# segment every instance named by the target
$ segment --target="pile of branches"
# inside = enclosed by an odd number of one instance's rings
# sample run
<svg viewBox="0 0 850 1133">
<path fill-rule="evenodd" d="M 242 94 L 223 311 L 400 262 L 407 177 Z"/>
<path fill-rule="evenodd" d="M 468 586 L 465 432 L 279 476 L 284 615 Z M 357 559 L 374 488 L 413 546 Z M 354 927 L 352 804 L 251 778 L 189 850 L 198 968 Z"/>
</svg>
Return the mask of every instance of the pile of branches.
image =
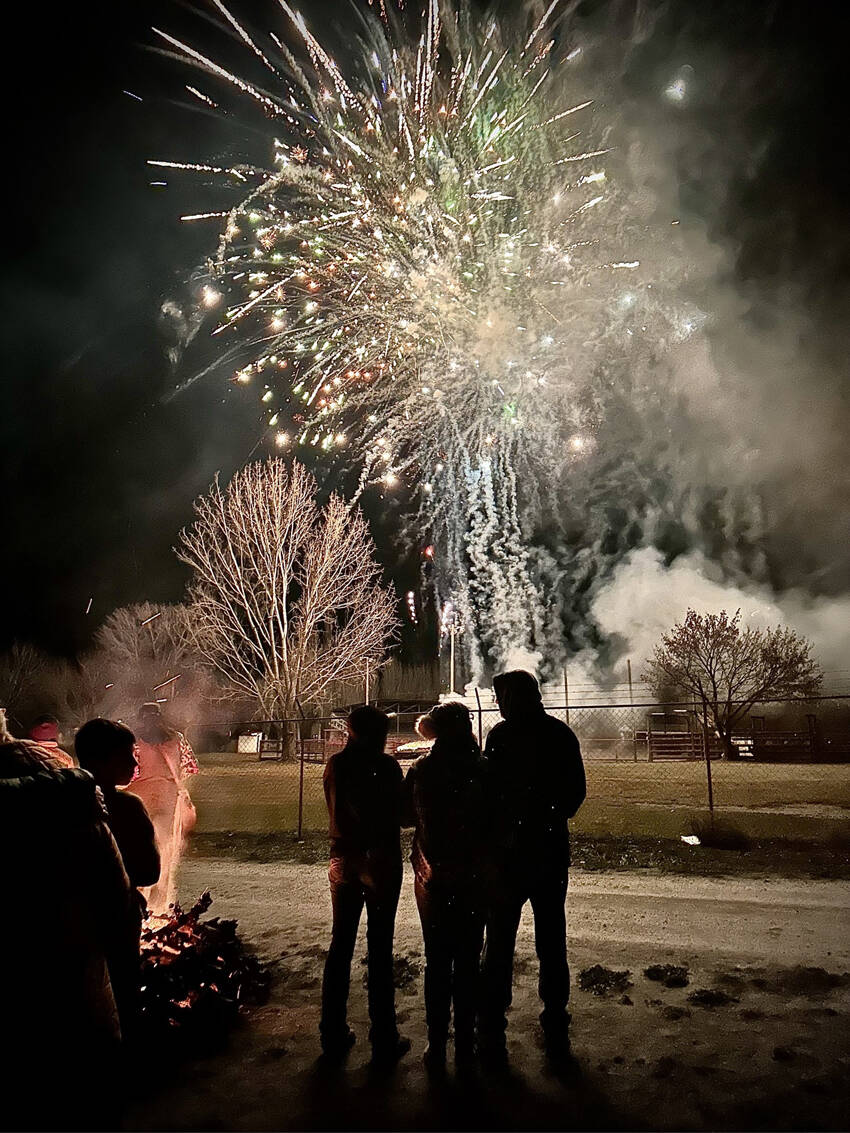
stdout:
<svg viewBox="0 0 850 1133">
<path fill-rule="evenodd" d="M 268 997 L 270 976 L 264 965 L 248 951 L 237 932 L 237 921 L 214 918 L 200 920 L 213 902 L 207 890 L 185 913 L 178 904 L 173 906 L 169 916 L 150 916 L 143 927 L 141 945 L 140 1038 L 145 1042 L 168 1047 L 177 1052 L 194 1054 L 219 1048 L 239 1017 L 241 1008 L 264 1003 Z"/>
</svg>

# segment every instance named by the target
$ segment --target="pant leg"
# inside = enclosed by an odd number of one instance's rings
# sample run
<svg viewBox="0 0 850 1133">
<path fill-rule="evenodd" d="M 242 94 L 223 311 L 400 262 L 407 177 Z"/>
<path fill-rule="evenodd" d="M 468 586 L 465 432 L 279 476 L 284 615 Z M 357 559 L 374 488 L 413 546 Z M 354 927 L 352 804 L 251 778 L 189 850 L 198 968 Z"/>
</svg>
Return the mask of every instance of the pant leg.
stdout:
<svg viewBox="0 0 850 1133">
<path fill-rule="evenodd" d="M 479 1028 L 483 1041 L 488 1044 L 503 1044 L 507 1022 L 506 1014 L 512 1000 L 513 965 L 517 931 L 526 894 L 518 887 L 511 884 L 491 893 L 486 916 L 486 940 L 483 957 L 479 1017 Z"/>
<path fill-rule="evenodd" d="M 368 998 L 371 1027 L 370 1036 L 373 1043 L 392 1042 L 397 1038 L 393 960 L 393 944 L 395 920 L 401 885 L 401 866 L 399 861 L 398 870 L 381 871 L 380 876 L 363 876 L 363 887 L 367 912 L 368 984 Z"/>
<path fill-rule="evenodd" d="M 565 904 L 567 889 L 567 877 L 538 878 L 532 890 L 530 898 L 534 914 L 536 950 L 539 962 L 539 976 L 538 991 L 544 1007 L 540 1018 L 544 1029 L 553 1030 L 561 1028 L 568 1022 L 567 1005 L 570 993 L 570 977 L 567 956 Z"/>
<path fill-rule="evenodd" d="M 453 894 L 451 925 L 452 931 L 452 996 L 454 1011 L 455 1048 L 473 1045 L 479 998 L 479 976 L 485 921 L 483 906 L 478 893 L 471 889 L 463 888 Z"/>
<path fill-rule="evenodd" d="M 333 915 L 332 937 L 325 963 L 322 990 L 322 1011 L 320 1029 L 323 1039 L 330 1041 L 347 1033 L 347 1006 L 349 991 L 351 966 L 359 922 L 364 902 L 364 891 L 359 879 L 346 879 L 340 868 L 333 863 L 329 872 Z"/>
<path fill-rule="evenodd" d="M 451 909 L 445 897 L 428 889 L 417 880 L 414 889 L 422 928 L 426 963 L 425 967 L 424 988 L 426 1015 L 429 1043 L 445 1043 L 449 1027 L 452 985 L 452 936 Z"/>
</svg>

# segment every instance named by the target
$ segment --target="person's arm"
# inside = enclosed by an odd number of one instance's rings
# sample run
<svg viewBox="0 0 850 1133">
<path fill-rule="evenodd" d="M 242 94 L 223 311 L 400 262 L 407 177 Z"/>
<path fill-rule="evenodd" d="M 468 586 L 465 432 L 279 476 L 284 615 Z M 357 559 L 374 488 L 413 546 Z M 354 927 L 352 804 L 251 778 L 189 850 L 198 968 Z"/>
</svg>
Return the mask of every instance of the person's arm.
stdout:
<svg viewBox="0 0 850 1133">
<path fill-rule="evenodd" d="M 159 879 L 161 867 L 160 855 L 157 847 L 154 828 L 143 802 L 135 796 L 128 794 L 123 796 L 129 820 L 127 824 L 127 836 L 124 840 L 125 845 L 119 845 L 131 883 L 135 887 L 153 886 Z"/>
<path fill-rule="evenodd" d="M 567 819 L 574 817 L 584 801 L 587 793 L 585 771 L 578 739 L 571 730 L 567 729 L 569 733 L 568 741 L 566 747 L 566 767 L 565 798 Z"/>
</svg>

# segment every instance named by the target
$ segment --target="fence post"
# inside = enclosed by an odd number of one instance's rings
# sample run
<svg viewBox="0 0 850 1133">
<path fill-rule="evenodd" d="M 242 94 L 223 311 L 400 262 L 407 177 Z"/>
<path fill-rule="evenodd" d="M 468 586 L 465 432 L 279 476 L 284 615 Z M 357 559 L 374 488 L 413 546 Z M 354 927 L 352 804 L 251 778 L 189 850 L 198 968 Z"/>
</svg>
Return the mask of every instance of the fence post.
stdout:
<svg viewBox="0 0 850 1133">
<path fill-rule="evenodd" d="M 479 747 L 483 747 L 482 712 L 482 708 L 478 689 L 477 685 L 474 690 L 477 703 L 478 727 L 478 733 Z"/>
<path fill-rule="evenodd" d="M 299 784 L 298 807 L 297 834 L 296 840 L 299 842 L 303 841 L 303 807 L 304 785 L 304 766 L 305 758 L 303 728 L 304 714 L 297 697 L 295 702 L 301 718 L 297 723 L 299 738 Z"/>
<path fill-rule="evenodd" d="M 707 722 L 704 716 L 703 721 L 703 744 L 707 778 L 707 783 L 708 803 L 710 818 L 710 823 L 713 829 L 714 823 L 714 812 L 713 789 L 709 739 Z"/>
<path fill-rule="evenodd" d="M 810 713 L 806 715 L 809 737 L 809 758 L 811 762 L 815 762 L 819 757 L 819 733 L 817 715 Z"/>
</svg>

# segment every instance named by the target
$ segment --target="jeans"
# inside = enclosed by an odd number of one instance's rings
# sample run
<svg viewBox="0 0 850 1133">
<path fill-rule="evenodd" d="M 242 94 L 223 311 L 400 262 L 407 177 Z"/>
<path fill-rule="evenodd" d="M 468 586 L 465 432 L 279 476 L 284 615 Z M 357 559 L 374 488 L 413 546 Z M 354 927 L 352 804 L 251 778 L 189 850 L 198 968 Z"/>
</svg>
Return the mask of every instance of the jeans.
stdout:
<svg viewBox="0 0 850 1133">
<path fill-rule="evenodd" d="M 367 913 L 368 983 L 368 1000 L 371 1025 L 370 1038 L 373 1043 L 393 1042 L 397 1037 L 393 969 L 393 947 L 394 925 L 401 884 L 401 862 L 371 862 L 366 857 L 355 861 L 332 859 L 329 874 L 333 914 L 332 939 L 325 963 L 322 993 L 322 1013 L 320 1027 L 323 1042 L 332 1043 L 348 1034 L 347 1009 L 351 966 L 359 923 L 364 904 Z"/>
<path fill-rule="evenodd" d="M 506 1015 L 512 1000 L 513 965 L 517 932 L 524 903 L 530 900 L 534 916 L 535 943 L 539 964 L 538 994 L 544 1005 L 540 1020 L 545 1032 L 553 1036 L 565 1031 L 569 1021 L 567 1007 L 570 991 L 570 977 L 567 959 L 565 902 L 568 878 L 555 875 L 509 881 L 490 894 L 487 916 L 487 933 L 482 972 L 482 997 L 480 1007 L 480 1029 L 484 1042 L 503 1045 L 507 1021 Z"/>
<path fill-rule="evenodd" d="M 446 1041 L 452 1002 L 454 1007 L 455 1046 L 459 1047 L 473 1043 L 477 1008 L 480 959 L 484 933 L 484 910 L 482 896 L 479 891 L 471 887 L 442 889 L 433 883 L 428 888 L 416 879 L 415 894 L 422 927 L 426 961 L 424 985 L 427 1028 L 430 1042 L 442 1045 Z"/>
</svg>

